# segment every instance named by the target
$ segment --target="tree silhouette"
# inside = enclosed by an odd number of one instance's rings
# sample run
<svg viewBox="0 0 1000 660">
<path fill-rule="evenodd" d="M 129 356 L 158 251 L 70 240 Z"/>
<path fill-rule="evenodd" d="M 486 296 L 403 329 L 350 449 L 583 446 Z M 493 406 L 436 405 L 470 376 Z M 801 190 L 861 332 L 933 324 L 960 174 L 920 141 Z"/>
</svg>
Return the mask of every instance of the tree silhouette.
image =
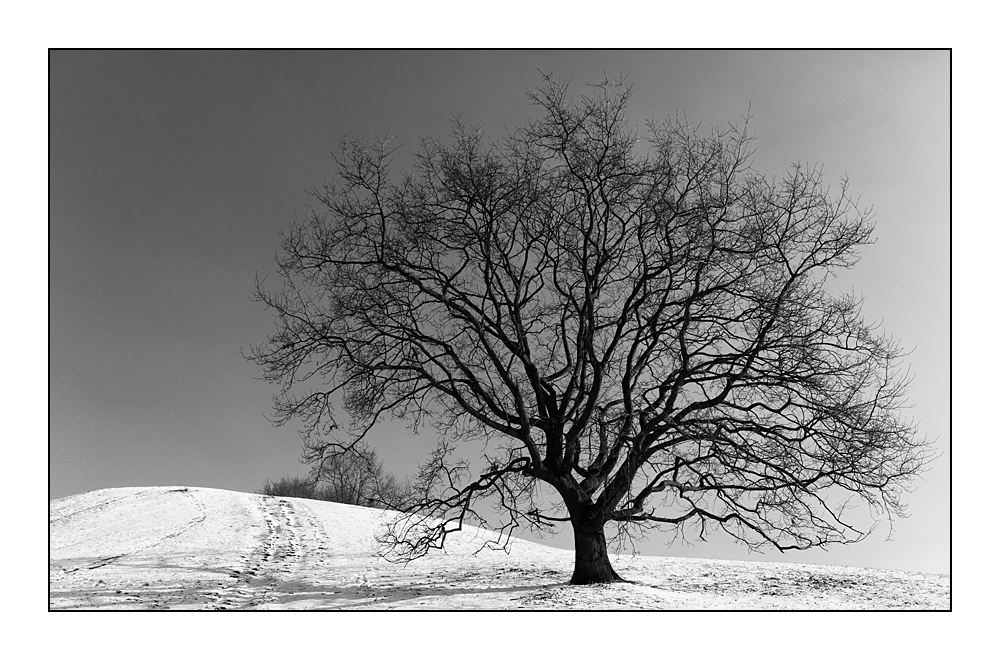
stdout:
<svg viewBox="0 0 1000 660">
<path fill-rule="evenodd" d="M 503 515 L 491 523 L 504 539 L 518 526 L 543 528 L 564 520 L 572 525 L 575 541 L 574 584 L 620 581 L 608 558 L 605 525 L 614 522 L 625 535 L 656 524 L 697 531 L 721 530 L 755 548 L 801 549 L 862 540 L 871 530 L 848 519 L 844 507 L 859 500 L 890 519 L 905 513 L 899 496 L 929 458 L 924 444 L 901 416 L 908 377 L 899 371 L 901 348 L 862 319 L 859 299 L 827 292 L 827 278 L 857 262 L 858 248 L 872 241 L 871 214 L 848 197 L 846 180 L 835 194 L 824 187 L 819 169 L 795 167 L 780 181 L 753 170 L 747 124 L 701 135 L 680 120 L 633 129 L 625 113 L 631 90 L 623 81 L 605 81 L 589 97 L 571 99 L 564 85 L 550 78 L 529 96 L 541 113 L 495 144 L 457 122 L 451 141 L 423 140 L 412 171 L 393 180 L 387 139 L 343 141 L 336 182 L 312 193 L 316 203 L 283 237 L 279 292 L 257 285 L 256 295 L 275 315 L 276 331 L 249 356 L 281 390 L 275 399 L 276 423 L 302 419 L 307 458 L 316 461 L 354 447 L 386 414 L 435 427 L 441 440 L 415 480 L 414 498 L 383 538 L 398 558 L 411 559 L 439 546 L 464 523 L 490 524 L 475 507 L 489 500 Z M 481 470 L 454 458 L 458 439 L 478 439 L 485 450 Z M 561 512 L 539 510 L 537 482 L 549 484 L 561 498 Z"/>
</svg>

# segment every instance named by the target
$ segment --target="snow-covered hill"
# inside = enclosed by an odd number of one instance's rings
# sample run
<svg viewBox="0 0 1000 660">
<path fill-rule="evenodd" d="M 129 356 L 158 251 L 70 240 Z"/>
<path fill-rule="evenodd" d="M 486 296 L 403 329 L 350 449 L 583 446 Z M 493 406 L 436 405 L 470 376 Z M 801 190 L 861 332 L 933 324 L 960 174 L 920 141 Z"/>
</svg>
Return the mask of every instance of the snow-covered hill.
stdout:
<svg viewBox="0 0 1000 660">
<path fill-rule="evenodd" d="M 736 609 L 949 609 L 950 577 L 864 568 L 622 555 L 611 559 L 619 574 L 633 583 L 595 586 L 570 586 L 573 552 L 515 539 L 509 552 L 485 551 L 476 554 L 488 532 L 472 529 L 449 539 L 448 550 L 405 565 L 392 564 L 377 556 L 373 538 L 385 513 L 377 510 L 321 501 L 265 496 L 207 488 L 155 487 L 99 490 L 50 502 L 50 609 L 68 609 Z"/>
</svg>

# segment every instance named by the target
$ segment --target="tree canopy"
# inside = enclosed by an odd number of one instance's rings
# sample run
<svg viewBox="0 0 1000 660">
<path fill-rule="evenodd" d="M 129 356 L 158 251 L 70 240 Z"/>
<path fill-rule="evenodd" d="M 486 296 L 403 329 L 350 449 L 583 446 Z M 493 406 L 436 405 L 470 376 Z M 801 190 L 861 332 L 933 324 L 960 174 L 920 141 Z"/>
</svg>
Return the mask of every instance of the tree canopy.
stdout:
<svg viewBox="0 0 1000 660">
<path fill-rule="evenodd" d="M 573 524 L 577 556 L 575 584 L 619 579 L 607 559 L 604 525 L 615 522 L 623 534 L 654 523 L 697 532 L 719 529 L 748 544 L 788 550 L 859 541 L 869 533 L 844 514 L 848 503 L 865 502 L 877 515 L 903 516 L 902 492 L 928 459 L 926 445 L 903 414 L 907 381 L 899 345 L 862 318 L 860 298 L 829 292 L 829 277 L 856 264 L 860 248 L 873 240 L 872 214 L 849 197 L 846 180 L 831 192 L 818 168 L 793 167 L 781 180 L 753 170 L 748 122 L 702 134 L 679 119 L 635 128 L 625 114 L 632 89 L 621 81 L 606 81 L 585 98 L 569 98 L 566 86 L 549 77 L 529 97 L 540 113 L 496 143 L 458 122 L 449 142 L 425 139 L 410 171 L 394 177 L 390 147 L 385 138 L 344 140 L 334 182 L 313 193 L 314 204 L 284 236 L 278 266 L 284 287 L 271 292 L 258 283 L 256 295 L 275 315 L 276 330 L 252 355 L 265 378 L 279 384 L 275 421 L 302 420 L 307 459 L 349 450 L 387 414 L 436 429 L 440 443 L 417 475 L 413 500 L 385 539 L 407 558 L 425 553 L 466 522 L 487 523 L 475 507 L 486 498 L 503 510 L 500 532 L 564 521 Z M 456 440 L 481 440 L 486 466 L 478 472 L 452 458 Z M 562 499 L 563 512 L 541 511 L 535 501 L 539 481 L 550 485 Z"/>
</svg>

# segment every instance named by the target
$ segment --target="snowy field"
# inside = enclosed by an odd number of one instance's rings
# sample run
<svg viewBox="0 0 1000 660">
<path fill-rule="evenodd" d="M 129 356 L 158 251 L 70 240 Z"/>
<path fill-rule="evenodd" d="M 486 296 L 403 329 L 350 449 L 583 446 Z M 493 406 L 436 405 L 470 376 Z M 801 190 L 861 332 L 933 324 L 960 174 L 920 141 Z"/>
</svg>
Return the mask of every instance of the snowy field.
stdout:
<svg viewBox="0 0 1000 660">
<path fill-rule="evenodd" d="M 515 539 L 510 553 L 485 551 L 474 555 L 487 534 L 474 529 L 450 538 L 448 550 L 405 565 L 392 564 L 377 556 L 373 539 L 383 511 L 321 501 L 266 496 L 206 488 L 155 487 L 100 490 L 50 501 L 50 609 L 216 610 L 221 609 L 426 609 L 779 610 L 949 609 L 951 584 L 948 576 L 865 568 L 621 555 L 611 557 L 617 572 L 632 583 L 594 586 L 568 585 L 573 565 L 573 552 Z"/>
</svg>

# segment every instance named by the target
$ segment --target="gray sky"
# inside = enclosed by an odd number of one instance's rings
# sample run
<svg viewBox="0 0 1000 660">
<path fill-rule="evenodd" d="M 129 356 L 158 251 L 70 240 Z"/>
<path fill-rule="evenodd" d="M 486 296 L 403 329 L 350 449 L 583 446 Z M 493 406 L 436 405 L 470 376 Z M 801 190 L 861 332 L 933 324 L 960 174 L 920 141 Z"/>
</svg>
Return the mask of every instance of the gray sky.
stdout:
<svg viewBox="0 0 1000 660">
<path fill-rule="evenodd" d="M 240 353 L 265 339 L 272 325 L 268 312 L 248 299 L 255 275 L 273 273 L 279 234 L 308 200 L 304 191 L 332 176 L 330 155 L 341 135 L 387 128 L 401 146 L 394 162 L 404 169 L 420 135 L 447 136 L 453 114 L 497 136 L 532 113 L 525 92 L 541 80 L 538 70 L 551 71 L 584 91 L 584 83 L 625 72 L 635 87 L 630 117 L 636 123 L 679 113 L 705 125 L 736 123 L 751 105 L 756 167 L 780 176 L 793 161 L 823 164 L 831 187 L 846 173 L 853 193 L 875 208 L 877 244 L 864 249 L 861 263 L 835 283 L 865 294 L 865 314 L 912 350 L 911 413 L 942 454 L 909 498 L 911 517 L 896 523 L 895 540 L 884 544 L 885 526 L 861 545 L 829 551 L 751 556 L 724 538 L 691 547 L 645 544 L 643 553 L 847 564 L 940 572 L 949 571 L 950 444 L 949 301 L 950 80 L 948 52 L 676 52 L 217 52 L 52 52 L 50 62 L 50 498 L 113 486 L 190 485 L 253 491 L 266 479 L 305 472 L 295 427 L 274 429 L 265 419 L 273 392 Z M 389 470 L 411 475 L 435 438 L 388 426 L 372 437 Z M 571 535 L 547 541 L 569 548 Z"/>
</svg>

